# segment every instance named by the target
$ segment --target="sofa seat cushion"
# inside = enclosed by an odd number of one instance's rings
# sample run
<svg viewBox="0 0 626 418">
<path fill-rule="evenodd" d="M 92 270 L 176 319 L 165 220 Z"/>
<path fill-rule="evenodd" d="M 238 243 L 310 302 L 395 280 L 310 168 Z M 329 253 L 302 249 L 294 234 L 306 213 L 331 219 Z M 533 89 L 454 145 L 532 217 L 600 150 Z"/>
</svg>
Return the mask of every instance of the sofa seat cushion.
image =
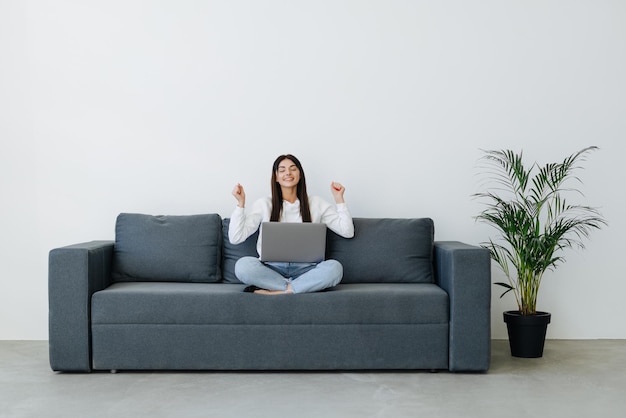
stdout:
<svg viewBox="0 0 626 418">
<path fill-rule="evenodd" d="M 114 284 L 105 290 L 94 293 L 92 299 L 92 322 L 94 326 L 115 324 L 240 325 L 325 325 L 358 324 L 368 325 L 383 324 L 448 324 L 448 297 L 446 292 L 434 284 L 417 283 L 387 284 L 342 284 L 325 292 L 279 296 L 266 296 L 243 292 L 244 286 L 239 284 L 130 282 Z"/>
</svg>

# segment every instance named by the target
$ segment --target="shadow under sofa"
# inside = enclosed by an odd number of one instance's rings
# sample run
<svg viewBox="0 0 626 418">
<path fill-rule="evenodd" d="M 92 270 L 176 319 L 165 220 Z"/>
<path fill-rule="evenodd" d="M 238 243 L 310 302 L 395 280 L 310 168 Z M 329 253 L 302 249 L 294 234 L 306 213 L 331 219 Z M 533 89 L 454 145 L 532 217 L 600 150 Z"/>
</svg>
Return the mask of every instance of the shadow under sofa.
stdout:
<svg viewBox="0 0 626 418">
<path fill-rule="evenodd" d="M 341 261 L 345 275 L 340 285 L 322 292 L 269 297 L 244 292 L 234 273 L 234 262 L 243 255 L 256 255 L 256 234 L 240 245 L 231 245 L 227 237 L 228 221 L 215 214 L 180 216 L 155 216 L 123 213 L 117 217 L 115 241 L 95 241 L 53 249 L 49 255 L 49 351 L 51 368 L 56 371 L 129 370 L 346 370 L 415 369 L 479 372 L 488 370 L 490 362 L 490 260 L 488 250 L 456 241 L 434 242 L 434 222 L 430 219 L 354 218 L 355 237 L 349 240 L 327 231 L 327 257 Z"/>
</svg>

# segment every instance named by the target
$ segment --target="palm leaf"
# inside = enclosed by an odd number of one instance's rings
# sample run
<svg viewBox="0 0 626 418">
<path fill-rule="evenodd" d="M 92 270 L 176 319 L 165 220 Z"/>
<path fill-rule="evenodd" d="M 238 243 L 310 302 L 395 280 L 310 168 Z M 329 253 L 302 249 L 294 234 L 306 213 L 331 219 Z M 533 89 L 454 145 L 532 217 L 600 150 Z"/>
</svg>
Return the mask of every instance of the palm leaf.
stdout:
<svg viewBox="0 0 626 418">
<path fill-rule="evenodd" d="M 500 267 L 509 281 L 495 283 L 506 289 L 502 296 L 513 291 L 521 313 L 535 313 L 536 301 L 542 277 L 546 270 L 555 268 L 565 261 L 561 251 L 574 247 L 584 248 L 583 240 L 589 238 L 591 231 L 607 224 L 596 207 L 568 204 L 565 193 L 583 194 L 575 187 L 565 187 L 568 182 L 582 183 L 575 173 L 590 152 L 598 147 L 587 147 L 567 157 L 560 163 L 549 163 L 540 167 L 535 163 L 527 169 L 524 164 L 522 152 L 516 153 L 510 150 L 486 150 L 483 158 L 489 179 L 487 190 L 473 195 L 485 203 L 485 209 L 476 216 L 476 220 L 489 224 L 497 230 L 498 237 L 480 245 L 490 250 L 491 257 Z"/>
</svg>

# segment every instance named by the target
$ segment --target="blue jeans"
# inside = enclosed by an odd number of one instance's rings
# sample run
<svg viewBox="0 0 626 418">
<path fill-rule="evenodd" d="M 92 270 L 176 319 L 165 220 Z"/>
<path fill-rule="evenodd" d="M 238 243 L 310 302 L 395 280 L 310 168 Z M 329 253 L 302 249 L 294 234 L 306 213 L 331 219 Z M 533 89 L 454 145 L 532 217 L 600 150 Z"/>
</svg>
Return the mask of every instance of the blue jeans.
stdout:
<svg viewBox="0 0 626 418">
<path fill-rule="evenodd" d="M 294 263 L 272 262 L 262 262 L 257 257 L 241 257 L 235 264 L 235 274 L 240 281 L 248 285 L 253 285 L 263 289 L 272 290 L 286 290 L 289 282 L 294 293 L 301 293 L 314 292 L 335 286 L 341 281 L 343 274 L 343 267 L 337 260 L 326 260 L 319 263 Z"/>
</svg>

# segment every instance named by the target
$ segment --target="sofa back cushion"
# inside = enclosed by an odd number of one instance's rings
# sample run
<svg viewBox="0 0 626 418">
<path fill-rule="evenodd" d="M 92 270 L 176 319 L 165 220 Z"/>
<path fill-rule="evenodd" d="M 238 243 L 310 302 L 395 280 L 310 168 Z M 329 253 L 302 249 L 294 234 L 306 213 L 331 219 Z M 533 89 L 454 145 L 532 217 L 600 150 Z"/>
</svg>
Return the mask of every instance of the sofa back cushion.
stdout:
<svg viewBox="0 0 626 418">
<path fill-rule="evenodd" d="M 343 238 L 329 230 L 327 236 L 327 258 L 337 259 L 343 265 L 344 273 L 342 283 L 399 283 L 403 282 L 422 283 L 434 283 L 433 260 L 434 224 L 431 218 L 400 219 L 378 218 L 354 218 L 355 236 L 350 239 Z"/>
<path fill-rule="evenodd" d="M 179 216 L 156 216 L 141 214 L 122 213 L 117 218 L 115 232 L 114 262 L 112 275 L 114 281 L 165 281 L 188 282 L 217 282 L 221 280 L 222 223 L 219 214 L 210 214 Z"/>
<path fill-rule="evenodd" d="M 259 232 L 257 231 L 242 243 L 235 245 L 230 243 L 228 237 L 228 233 L 230 218 L 223 219 L 223 281 L 227 283 L 241 283 L 237 278 L 235 274 L 235 264 L 238 259 L 244 256 L 248 256 L 259 257 L 256 247 Z"/>
</svg>

